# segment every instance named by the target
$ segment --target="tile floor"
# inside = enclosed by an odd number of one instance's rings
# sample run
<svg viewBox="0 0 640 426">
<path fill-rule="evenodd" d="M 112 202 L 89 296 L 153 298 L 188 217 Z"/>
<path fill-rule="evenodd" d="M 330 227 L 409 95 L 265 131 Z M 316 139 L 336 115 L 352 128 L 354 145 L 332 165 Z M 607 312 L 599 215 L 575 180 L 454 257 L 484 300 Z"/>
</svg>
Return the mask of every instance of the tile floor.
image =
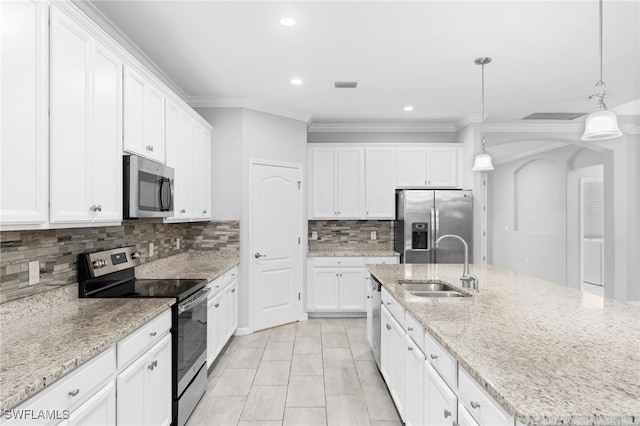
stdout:
<svg viewBox="0 0 640 426">
<path fill-rule="evenodd" d="M 402 425 L 398 414 L 376 365 L 367 341 L 365 318 L 317 318 L 245 336 L 234 337 L 209 375 L 207 391 L 186 426 L 223 425 L 294 425 L 298 426 L 333 425 Z"/>
</svg>

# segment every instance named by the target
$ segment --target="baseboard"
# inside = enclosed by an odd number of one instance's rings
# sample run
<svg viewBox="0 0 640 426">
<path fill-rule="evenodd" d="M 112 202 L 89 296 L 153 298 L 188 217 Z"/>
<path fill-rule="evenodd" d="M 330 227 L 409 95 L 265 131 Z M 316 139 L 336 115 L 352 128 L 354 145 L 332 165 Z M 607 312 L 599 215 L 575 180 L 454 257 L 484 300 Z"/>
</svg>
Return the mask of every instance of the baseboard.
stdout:
<svg viewBox="0 0 640 426">
<path fill-rule="evenodd" d="M 366 318 L 366 312 L 308 312 L 308 317 L 311 318 Z"/>
<path fill-rule="evenodd" d="M 244 328 L 237 328 L 234 333 L 234 336 L 241 336 L 248 335 L 253 333 L 253 330 L 247 327 L 242 327 Z"/>
</svg>

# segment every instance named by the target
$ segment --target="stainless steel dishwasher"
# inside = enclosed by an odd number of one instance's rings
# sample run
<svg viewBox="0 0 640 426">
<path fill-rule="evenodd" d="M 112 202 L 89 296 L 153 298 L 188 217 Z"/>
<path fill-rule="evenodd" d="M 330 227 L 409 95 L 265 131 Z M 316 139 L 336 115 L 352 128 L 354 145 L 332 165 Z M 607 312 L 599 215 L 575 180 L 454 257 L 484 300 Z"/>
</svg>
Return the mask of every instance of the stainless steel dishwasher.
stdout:
<svg viewBox="0 0 640 426">
<path fill-rule="evenodd" d="M 371 276 L 370 283 L 372 292 L 371 299 L 371 315 L 368 319 L 368 325 L 372 330 L 372 338 L 371 345 L 373 354 L 378 368 L 380 368 L 381 362 L 381 288 L 381 284 L 372 274 Z"/>
</svg>

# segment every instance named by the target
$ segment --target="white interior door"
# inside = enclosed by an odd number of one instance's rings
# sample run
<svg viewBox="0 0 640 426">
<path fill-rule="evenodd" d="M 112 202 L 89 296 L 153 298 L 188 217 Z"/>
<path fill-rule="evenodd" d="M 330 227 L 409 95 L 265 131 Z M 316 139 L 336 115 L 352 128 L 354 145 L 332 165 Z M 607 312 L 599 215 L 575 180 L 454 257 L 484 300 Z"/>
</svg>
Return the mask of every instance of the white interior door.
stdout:
<svg viewBox="0 0 640 426">
<path fill-rule="evenodd" d="M 302 270 L 302 211 L 301 168 L 257 163 L 252 163 L 251 205 L 251 232 L 252 273 L 251 287 L 254 311 L 254 331 L 298 320 L 301 314 Z"/>
</svg>

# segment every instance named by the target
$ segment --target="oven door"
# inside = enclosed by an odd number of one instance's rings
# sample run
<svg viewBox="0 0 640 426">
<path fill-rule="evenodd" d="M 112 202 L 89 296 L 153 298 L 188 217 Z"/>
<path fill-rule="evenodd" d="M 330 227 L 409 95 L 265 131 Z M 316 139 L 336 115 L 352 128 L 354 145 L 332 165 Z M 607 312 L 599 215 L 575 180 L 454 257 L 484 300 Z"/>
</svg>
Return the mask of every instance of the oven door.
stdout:
<svg viewBox="0 0 640 426">
<path fill-rule="evenodd" d="M 173 196 L 174 170 L 162 164 L 136 156 L 124 156 L 124 212 L 126 218 L 157 217 L 169 217 L 173 215 Z"/>
<path fill-rule="evenodd" d="M 178 398 L 182 394 L 206 360 L 207 334 L 207 293 L 210 288 L 204 288 L 178 305 L 178 327 L 177 340 L 177 360 L 176 364 L 177 372 L 177 382 L 178 383 L 177 394 Z"/>
</svg>

